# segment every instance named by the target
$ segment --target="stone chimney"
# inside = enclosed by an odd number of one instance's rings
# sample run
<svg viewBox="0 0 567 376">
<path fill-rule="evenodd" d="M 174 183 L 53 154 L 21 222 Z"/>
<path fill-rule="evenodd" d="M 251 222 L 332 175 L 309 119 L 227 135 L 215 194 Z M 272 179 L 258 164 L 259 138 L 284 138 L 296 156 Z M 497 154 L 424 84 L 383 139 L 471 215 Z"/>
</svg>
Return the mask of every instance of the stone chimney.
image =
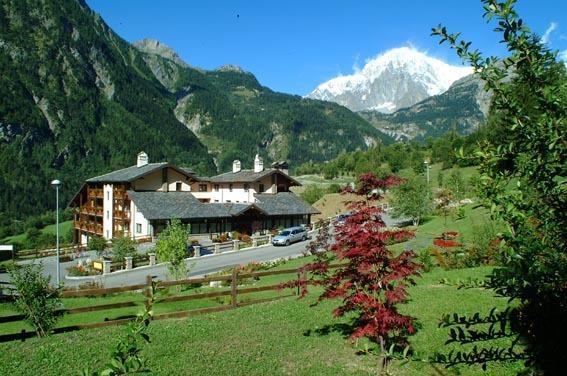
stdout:
<svg viewBox="0 0 567 376">
<path fill-rule="evenodd" d="M 257 153 L 254 160 L 254 172 L 259 173 L 257 172 L 261 172 L 264 170 L 263 161 L 263 160 Z"/>
<path fill-rule="evenodd" d="M 241 164 L 240 160 L 235 160 L 233 161 L 233 165 L 232 172 L 235 173 L 240 172 L 241 170 Z"/>
<path fill-rule="evenodd" d="M 148 159 L 148 155 L 143 151 L 141 151 L 137 156 L 137 167 L 141 167 L 147 165 L 149 161 Z"/>
</svg>

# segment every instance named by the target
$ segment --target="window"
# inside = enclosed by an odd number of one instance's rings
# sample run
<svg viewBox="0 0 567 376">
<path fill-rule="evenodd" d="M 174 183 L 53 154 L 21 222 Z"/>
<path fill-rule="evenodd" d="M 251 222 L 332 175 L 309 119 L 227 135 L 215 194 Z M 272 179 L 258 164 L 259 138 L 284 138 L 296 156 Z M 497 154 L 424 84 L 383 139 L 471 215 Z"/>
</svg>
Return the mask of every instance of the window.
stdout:
<svg viewBox="0 0 567 376">
<path fill-rule="evenodd" d="M 226 200 L 227 203 L 230 203 L 232 201 L 230 200 Z"/>
<path fill-rule="evenodd" d="M 106 192 L 107 200 L 110 200 L 110 195 L 109 197 L 110 192 L 108 191 Z"/>
<path fill-rule="evenodd" d="M 249 191 L 249 185 L 250 184 L 246 183 L 244 185 L 244 191 L 247 192 Z"/>
<path fill-rule="evenodd" d="M 219 185 L 217 184 L 215 184 L 214 187 L 215 192 L 218 192 L 219 190 Z"/>
<path fill-rule="evenodd" d="M 106 214 L 107 219 L 109 219 L 110 218 L 109 213 L 110 213 L 107 209 Z"/>
<path fill-rule="evenodd" d="M 265 192 L 264 191 L 265 189 L 264 184 L 259 184 L 259 193 Z"/>
<path fill-rule="evenodd" d="M 233 184 L 229 184 L 229 191 L 232 192 L 233 190 Z"/>
<path fill-rule="evenodd" d="M 138 234 L 142 233 L 142 224 L 138 223 L 136 225 L 136 233 L 138 233 Z"/>
<path fill-rule="evenodd" d="M 182 189 L 182 184 L 181 182 L 177 182 L 176 185 L 176 191 L 181 191 Z"/>
<path fill-rule="evenodd" d="M 199 192 L 207 192 L 207 185 L 205 184 L 199 184 Z"/>
<path fill-rule="evenodd" d="M 214 200 L 215 203 L 218 203 L 220 201 L 218 200 Z"/>
</svg>

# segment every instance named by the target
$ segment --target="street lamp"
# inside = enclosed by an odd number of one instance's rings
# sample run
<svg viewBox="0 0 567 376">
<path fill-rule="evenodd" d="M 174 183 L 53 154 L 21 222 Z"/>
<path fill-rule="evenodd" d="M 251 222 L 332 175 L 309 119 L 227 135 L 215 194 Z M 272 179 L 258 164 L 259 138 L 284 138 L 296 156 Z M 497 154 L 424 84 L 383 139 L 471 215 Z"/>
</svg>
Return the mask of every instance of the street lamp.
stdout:
<svg viewBox="0 0 567 376">
<path fill-rule="evenodd" d="M 51 185 L 55 188 L 56 192 L 56 274 L 57 272 L 56 279 L 57 287 L 60 287 L 60 258 L 59 235 L 59 188 L 62 182 L 56 179 L 51 182 Z"/>
<path fill-rule="evenodd" d="M 426 170 L 427 184 L 429 187 L 430 180 L 429 169 L 429 165 L 427 160 L 424 161 L 424 162 Z"/>
</svg>

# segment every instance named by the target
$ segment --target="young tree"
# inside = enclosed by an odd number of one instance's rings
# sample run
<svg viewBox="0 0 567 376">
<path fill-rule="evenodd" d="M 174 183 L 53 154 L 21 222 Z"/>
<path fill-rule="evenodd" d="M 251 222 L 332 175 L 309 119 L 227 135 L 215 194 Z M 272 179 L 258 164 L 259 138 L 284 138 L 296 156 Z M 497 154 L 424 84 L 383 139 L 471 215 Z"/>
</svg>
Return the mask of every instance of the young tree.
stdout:
<svg viewBox="0 0 567 376">
<path fill-rule="evenodd" d="M 122 236 L 117 238 L 112 239 L 112 255 L 113 261 L 117 261 L 124 262 L 126 256 L 133 256 L 137 254 L 136 242 L 130 238 L 125 236 Z"/>
<path fill-rule="evenodd" d="M 567 217 L 567 196 L 565 188 L 567 167 L 567 76 L 564 64 L 556 61 L 556 53 L 549 51 L 536 34 L 532 34 L 514 10 L 515 1 L 483 0 L 486 20 L 496 19 L 498 24 L 494 31 L 501 33 L 510 55 L 504 59 L 482 57 L 478 50 L 471 50 L 469 42 L 462 41 L 457 34 L 449 34 L 444 26 L 433 29 L 433 33 L 449 44 L 465 62 L 471 64 L 492 94 L 490 125 L 492 135 L 476 152 L 480 166 L 480 180 L 484 202 L 494 216 L 507 224 L 504 240 L 505 251 L 503 267 L 495 269 L 491 277 L 491 285 L 499 293 L 509 298 L 516 313 L 511 316 L 512 327 L 527 344 L 526 350 L 533 365 L 545 374 L 559 374 L 564 371 L 567 330 L 567 252 L 565 225 Z"/>
<path fill-rule="evenodd" d="M 407 217 L 412 219 L 414 226 L 418 226 L 422 218 L 430 213 L 432 200 L 429 188 L 423 178 L 415 175 L 412 175 L 401 184 L 395 187 L 391 191 L 390 206 L 393 208 L 391 212 L 394 218 Z"/>
<path fill-rule="evenodd" d="M 107 241 L 103 237 L 94 235 L 96 236 L 91 236 L 88 240 L 87 247 L 89 251 L 95 251 L 99 257 L 103 256 L 105 252 L 107 245 Z"/>
<path fill-rule="evenodd" d="M 325 195 L 325 190 L 318 185 L 314 184 L 310 184 L 305 187 L 305 189 L 300 195 L 301 198 L 310 204 L 313 204 Z"/>
<path fill-rule="evenodd" d="M 403 251 L 396 257 L 386 246 L 391 240 L 414 235 L 408 231 L 383 231 L 385 225 L 381 218 L 381 209 L 370 203 L 379 198 L 378 192 L 400 182 L 397 178 L 378 179 L 372 173 L 360 176 L 357 190 L 349 189 L 344 191 L 362 196 L 365 200 L 350 202 L 350 208 L 353 214 L 345 220 L 345 224 L 335 229 L 335 242 L 331 244 L 324 232 L 320 232 L 309 250 L 317 256 L 315 261 L 303 267 L 302 271 L 310 272 L 309 283 L 324 286 L 324 291 L 319 300 L 340 298 L 343 302 L 333 312 L 337 317 L 355 313 L 351 335 L 352 340 L 365 337 L 378 344 L 381 352 L 379 367 L 383 371 L 388 359 L 385 351 L 392 346 L 399 348 L 407 347 L 407 336 L 415 332 L 414 318 L 398 313 L 398 306 L 408 300 L 407 287 L 414 284 L 414 277 L 418 276 L 420 267 L 414 260 L 415 254 L 411 251 Z M 306 293 L 307 279 L 303 278 L 286 286 L 302 286 L 302 296 Z M 331 270 L 329 266 L 332 260 L 340 261 L 344 266 Z M 330 249 L 330 253 L 323 250 Z"/>
<path fill-rule="evenodd" d="M 35 328 L 37 335 L 41 337 L 48 335 L 50 331 L 55 325 L 59 317 L 57 310 L 61 307 L 61 303 L 58 290 L 50 286 L 50 277 L 43 277 L 43 268 L 42 264 L 28 264 L 10 270 L 10 278 L 18 293 L 14 303 L 17 310 L 26 317 L 26 321 Z"/>
<path fill-rule="evenodd" d="M 158 259 L 162 262 L 169 262 L 168 269 L 171 275 L 174 279 L 178 279 L 184 276 L 187 270 L 185 261 L 188 245 L 188 230 L 187 226 L 182 224 L 180 220 L 174 218 L 163 231 L 159 234 L 155 248 Z"/>
</svg>

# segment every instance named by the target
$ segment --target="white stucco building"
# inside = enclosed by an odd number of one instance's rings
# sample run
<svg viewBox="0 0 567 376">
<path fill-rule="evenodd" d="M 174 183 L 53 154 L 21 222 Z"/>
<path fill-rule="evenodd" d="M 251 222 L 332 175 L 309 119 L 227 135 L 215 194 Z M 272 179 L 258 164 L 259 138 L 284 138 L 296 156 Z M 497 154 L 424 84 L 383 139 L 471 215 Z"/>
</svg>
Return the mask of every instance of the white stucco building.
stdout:
<svg viewBox="0 0 567 376">
<path fill-rule="evenodd" d="M 276 164 L 275 168 L 265 169 L 261 158 L 256 154 L 253 169 L 242 169 L 240 161 L 234 160 L 232 171 L 208 178 L 197 177 L 191 169 L 177 167 L 167 162 L 150 163 L 147 153 L 139 152 L 136 165 L 88 179 L 69 205 L 75 208 L 74 226 L 76 243 L 86 244 L 90 236 L 97 235 L 109 239 L 119 236 L 128 236 L 139 240 L 150 239 L 162 230 L 170 219 L 176 218 L 191 225 L 191 233 L 214 233 L 236 230 L 248 233 L 261 229 L 269 229 L 309 223 L 311 215 L 319 212 L 289 191 L 289 187 L 301 184 L 287 174 L 287 164 Z"/>
</svg>

